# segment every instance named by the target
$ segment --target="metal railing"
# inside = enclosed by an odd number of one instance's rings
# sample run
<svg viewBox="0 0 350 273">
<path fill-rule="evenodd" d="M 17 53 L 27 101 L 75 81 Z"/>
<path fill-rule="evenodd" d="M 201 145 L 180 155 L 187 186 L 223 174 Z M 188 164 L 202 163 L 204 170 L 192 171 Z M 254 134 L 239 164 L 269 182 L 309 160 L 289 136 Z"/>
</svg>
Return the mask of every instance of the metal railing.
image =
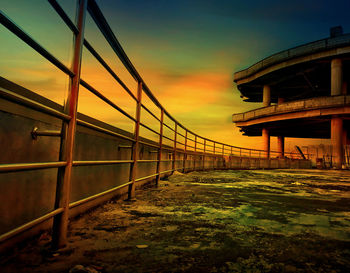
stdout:
<svg viewBox="0 0 350 273">
<path fill-rule="evenodd" d="M 305 55 L 335 48 L 341 46 L 350 46 L 350 34 L 345 34 L 336 37 L 332 37 L 323 39 L 305 44 L 300 46 L 295 47 L 279 52 L 267 57 L 260 61 L 243 70 L 239 71 L 234 74 L 234 80 L 237 81 L 252 75 L 257 72 L 268 67 L 281 62 L 301 56 Z"/>
<path fill-rule="evenodd" d="M 56 0 L 47 0 L 74 35 L 74 48 L 72 68 L 69 68 L 43 47 L 1 11 L 0 16 L 0 22 L 5 27 L 70 78 L 70 85 L 68 95 L 62 112 L 39 102 L 0 87 L 0 97 L 62 120 L 62 127 L 60 131 L 47 131 L 36 128 L 31 132 L 33 138 L 38 136 L 59 137 L 61 141 L 59 161 L 52 162 L 0 164 L 0 173 L 13 172 L 54 168 L 58 169 L 58 185 L 54 210 L 34 220 L 4 234 L 0 235 L 0 243 L 53 217 L 53 247 L 60 247 L 66 244 L 69 210 L 79 205 L 116 191 L 121 188 L 128 187 L 128 195 L 131 200 L 135 195 L 135 183 L 144 180 L 154 178 L 158 184 L 162 175 L 178 170 L 183 171 L 190 169 L 205 170 L 207 160 L 222 160 L 226 157 L 265 157 L 266 151 L 229 145 L 200 136 L 188 129 L 175 119 L 161 104 L 153 94 L 135 68 L 119 43 L 98 6 L 94 0 L 80 0 L 77 6 L 77 23 L 73 23 Z M 100 165 L 113 165 L 115 164 L 130 164 L 130 171 L 129 180 L 118 186 L 80 200 L 70 203 L 70 189 L 72 168 L 77 166 Z M 119 148 L 132 149 L 131 158 L 127 160 L 99 160 L 83 161 L 73 159 L 73 153 L 77 125 L 129 141 L 132 145 Z M 79 118 L 77 111 L 79 85 L 83 86 L 90 92 L 129 119 L 134 123 L 134 131 L 132 136 L 110 130 Z M 91 85 L 80 77 L 83 47 L 85 47 L 124 90 L 136 104 L 136 115 L 133 117 Z M 137 96 L 133 93 L 88 41 L 84 37 L 85 19 L 87 11 L 114 52 L 137 83 Z M 138 178 L 136 176 L 138 165 L 145 162 L 156 162 L 156 173 Z M 157 159 L 153 160 L 139 159 L 139 145 L 145 145 L 156 149 Z M 160 128 L 158 132 L 141 121 L 141 109 L 145 110 L 159 122 Z M 157 143 L 140 139 L 140 126 L 158 135 L 159 139 Z M 159 117 L 142 103 L 142 95 L 147 96 L 160 110 Z M 194 161 L 194 166 L 189 167 L 185 164 L 189 156 L 195 156 L 199 159 Z M 161 170 L 161 162 L 171 162 L 171 170 Z M 164 136 L 163 131 L 165 127 L 173 132 L 173 137 Z M 171 159 L 162 159 L 165 150 L 171 154 Z M 175 123 L 173 127 L 165 122 L 165 117 Z M 172 146 L 163 144 L 164 139 L 172 141 Z M 270 156 L 280 156 L 279 152 L 270 151 Z M 183 161 L 182 167 L 176 167 L 177 161 Z M 178 131 L 180 127 L 184 134 Z M 179 141 L 180 136 L 184 141 Z M 185 148 L 179 148 L 180 144 Z M 195 143 L 190 146 L 189 142 Z M 298 154 L 293 154 L 294 158 Z"/>
</svg>

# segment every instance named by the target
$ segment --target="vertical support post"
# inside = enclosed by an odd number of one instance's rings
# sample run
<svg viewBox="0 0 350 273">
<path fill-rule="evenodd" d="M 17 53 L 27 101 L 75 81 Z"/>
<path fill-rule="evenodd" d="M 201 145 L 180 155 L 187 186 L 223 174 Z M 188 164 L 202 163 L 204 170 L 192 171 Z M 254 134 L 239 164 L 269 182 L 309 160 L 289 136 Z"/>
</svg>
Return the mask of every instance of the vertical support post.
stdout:
<svg viewBox="0 0 350 273">
<path fill-rule="evenodd" d="M 157 172 L 156 181 L 156 186 L 158 186 L 160 178 L 160 170 L 162 155 L 162 149 L 163 137 L 163 133 L 164 115 L 164 110 L 162 107 L 161 112 L 160 123 L 159 144 L 157 160 L 157 165 L 156 174 Z"/>
<path fill-rule="evenodd" d="M 337 95 L 341 95 L 343 86 L 342 85 L 343 74 L 342 67 L 342 60 L 338 58 L 331 60 L 331 94 L 332 96 Z"/>
<path fill-rule="evenodd" d="M 203 170 L 205 170 L 205 160 L 206 146 L 206 139 L 204 139 L 203 155 Z"/>
<path fill-rule="evenodd" d="M 332 151 L 332 158 L 334 155 L 334 166 L 337 170 L 342 168 L 343 160 L 343 121 L 341 117 L 332 117 L 331 122 L 331 131 Z"/>
<path fill-rule="evenodd" d="M 279 136 L 277 137 L 277 141 L 278 151 L 279 157 L 283 159 L 284 157 L 284 148 L 285 138 L 283 136 Z"/>
<path fill-rule="evenodd" d="M 213 159 L 213 169 L 215 169 L 217 162 L 216 164 L 216 159 L 215 155 L 216 151 L 216 146 L 214 141 L 213 144 L 213 152 L 214 154 Z"/>
<path fill-rule="evenodd" d="M 195 135 L 194 151 L 195 152 L 194 157 L 194 171 L 196 169 L 196 165 L 197 153 L 197 135 Z"/>
<path fill-rule="evenodd" d="M 140 121 L 141 113 L 142 91 L 142 82 L 138 82 L 137 97 L 136 114 L 136 118 L 134 130 L 134 141 L 132 149 L 132 156 L 131 160 L 134 161 L 131 163 L 130 170 L 129 180 L 132 182 L 129 186 L 128 191 L 128 199 L 132 201 L 135 197 L 135 181 L 137 172 L 139 152 L 139 137 Z"/>
<path fill-rule="evenodd" d="M 265 152 L 265 157 L 269 159 L 270 157 L 270 137 L 268 129 L 264 128 L 262 130 L 263 145 L 263 149 Z"/>
<path fill-rule="evenodd" d="M 72 70 L 74 74 L 70 79 L 69 93 L 64 108 L 64 112 L 72 118 L 68 122 L 64 122 L 62 126 L 62 133 L 59 161 L 66 161 L 66 167 L 59 168 L 58 172 L 56 193 L 55 208 L 63 208 L 63 212 L 54 217 L 53 227 L 52 246 L 55 249 L 60 248 L 65 246 L 67 242 L 67 235 L 69 216 L 69 204 L 70 198 L 71 178 L 76 127 L 77 111 L 79 88 L 80 82 L 81 64 L 84 35 L 85 22 L 87 5 L 87 0 L 82 0 L 77 4 L 76 23 L 79 33 L 75 36 L 74 45 L 74 49 L 72 66 Z"/>
<path fill-rule="evenodd" d="M 264 85 L 263 90 L 263 107 L 265 107 L 270 106 L 271 102 L 271 91 L 270 86 L 266 85 Z"/>
<path fill-rule="evenodd" d="M 185 172 L 186 167 L 187 151 L 187 135 L 188 133 L 186 129 L 185 134 L 185 145 L 184 149 L 183 164 L 183 172 Z"/>
<path fill-rule="evenodd" d="M 174 140 L 173 151 L 173 155 L 172 168 L 173 172 L 175 171 L 176 163 L 176 155 L 177 139 L 177 124 L 175 121 L 174 136 Z"/>
<path fill-rule="evenodd" d="M 222 145 L 222 155 L 223 165 L 222 163 L 223 166 L 221 167 L 225 168 L 226 164 L 224 156 L 224 151 L 225 147 L 224 149 L 225 145 L 223 143 Z"/>
</svg>

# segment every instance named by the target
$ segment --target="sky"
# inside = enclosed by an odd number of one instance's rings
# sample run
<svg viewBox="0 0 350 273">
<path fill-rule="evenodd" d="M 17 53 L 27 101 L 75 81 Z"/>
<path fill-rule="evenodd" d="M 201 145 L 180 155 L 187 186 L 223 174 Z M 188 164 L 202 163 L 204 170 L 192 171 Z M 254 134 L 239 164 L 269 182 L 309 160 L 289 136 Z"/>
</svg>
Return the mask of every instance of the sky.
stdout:
<svg viewBox="0 0 350 273">
<path fill-rule="evenodd" d="M 267 0 L 263 1 L 195 0 L 179 0 L 175 1 L 157 0 L 96 0 L 123 48 L 146 83 L 161 103 L 175 118 L 192 131 L 203 136 L 232 145 L 258 148 L 262 148 L 261 137 L 243 137 L 231 120 L 232 114 L 247 111 L 261 106 L 261 104 L 243 102 L 237 89 L 233 82 L 233 74 L 272 54 L 301 44 L 328 37 L 330 27 L 342 25 L 345 33 L 350 32 L 350 21 L 348 13 L 350 9 L 350 1 Z M 2 76 L 62 104 L 67 93 L 68 78 L 52 65 L 36 54 L 21 41 L 1 26 L 0 31 L 0 69 Z M 45 0 L 2 0 L 1 8 L 4 13 L 69 67 L 72 55 L 72 35 Z M 109 97 L 129 113 L 135 116 L 135 106 L 124 92 L 102 68 L 86 50 L 83 52 L 82 78 Z M 121 128 L 131 131 L 134 125 L 81 87 L 78 110 Z M 91 18 L 87 16 L 85 35 L 87 39 L 105 59 L 132 91 L 136 92 L 136 83 L 128 74 L 98 31 Z M 60 0 L 59 2 L 73 20 L 75 4 L 73 0 Z M 141 112 L 142 117 L 145 123 L 157 130 L 159 126 L 146 112 Z M 145 97 L 143 102 L 159 115 L 159 110 Z M 286 149 L 294 146 L 296 140 L 286 140 Z M 272 149 L 276 148 L 276 140 L 272 138 Z M 154 139 L 144 129 L 141 133 Z M 302 144 L 315 143 L 302 140 Z M 171 132 L 164 131 L 170 136 Z"/>
</svg>

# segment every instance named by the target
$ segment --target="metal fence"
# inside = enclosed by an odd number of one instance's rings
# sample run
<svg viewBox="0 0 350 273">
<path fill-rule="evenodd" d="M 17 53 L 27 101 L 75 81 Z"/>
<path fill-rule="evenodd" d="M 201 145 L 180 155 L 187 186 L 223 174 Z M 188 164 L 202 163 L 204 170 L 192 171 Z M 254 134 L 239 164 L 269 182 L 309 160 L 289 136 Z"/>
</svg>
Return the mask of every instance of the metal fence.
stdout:
<svg viewBox="0 0 350 273">
<path fill-rule="evenodd" d="M 43 222 L 53 218 L 53 244 L 56 248 L 66 245 L 69 210 L 83 203 L 116 190 L 123 187 L 128 187 L 128 195 L 131 200 L 135 195 L 135 183 L 147 179 L 155 179 L 157 184 L 162 175 L 178 170 L 183 171 L 190 169 L 202 170 L 207 169 L 205 162 L 209 160 L 220 160 L 224 163 L 224 158 L 241 157 L 259 158 L 266 156 L 266 151 L 233 146 L 212 140 L 198 135 L 188 129 L 179 122 L 166 110 L 152 93 L 131 62 L 118 41 L 98 6 L 94 0 L 80 0 L 77 6 L 77 16 L 76 23 L 72 22 L 66 13 L 56 0 L 47 0 L 74 35 L 74 49 L 72 65 L 70 69 L 36 41 L 6 15 L 0 11 L 0 22 L 4 26 L 21 40 L 71 78 L 70 85 L 63 112 L 32 99 L 4 89 L 0 90 L 1 98 L 27 107 L 54 117 L 63 121 L 61 130 L 46 130 L 35 128 L 32 132 L 32 138 L 44 136 L 60 138 L 60 145 L 59 160 L 51 162 L 22 163 L 0 164 L 0 173 L 19 172 L 42 169 L 58 169 L 55 209 L 50 212 L 25 224 L 0 235 L 0 243 L 5 241 Z M 72 168 L 79 166 L 116 165 L 119 164 L 129 164 L 129 179 L 124 183 L 101 193 L 70 203 L 70 195 Z M 73 158 L 73 153 L 76 135 L 76 129 L 78 125 L 107 134 L 110 136 L 126 140 L 132 144 L 121 148 L 131 149 L 131 158 L 126 160 L 77 160 Z M 124 134 L 113 131 L 79 118 L 77 111 L 79 86 L 84 87 L 97 97 L 131 120 L 134 124 L 134 134 Z M 136 115 L 132 116 L 87 82 L 89 80 L 80 78 L 82 57 L 82 51 L 84 46 L 125 91 L 136 104 Z M 133 93 L 88 41 L 84 37 L 84 29 L 86 13 L 88 12 L 105 39 L 133 78 L 137 83 L 137 96 Z M 138 165 L 152 161 L 156 166 L 156 170 L 153 174 L 137 178 L 136 176 Z M 139 159 L 139 145 L 154 147 L 157 159 Z M 143 122 L 141 115 L 142 108 L 159 122 L 159 131 L 155 130 Z M 140 127 L 145 128 L 158 136 L 158 142 L 148 141 L 140 137 Z M 151 111 L 143 102 L 142 96 L 147 96 L 160 111 L 160 116 Z M 171 162 L 171 168 L 167 170 L 160 170 L 163 162 Z M 168 137 L 163 134 L 164 127 L 173 132 L 173 137 Z M 194 160 L 190 156 L 197 156 L 192 167 L 186 166 L 186 160 Z M 269 156 L 276 157 L 281 156 L 278 152 L 271 151 Z M 171 141 L 173 145 L 163 144 L 164 139 Z M 173 122 L 174 126 L 166 123 L 165 118 Z M 164 151 L 168 151 L 169 157 L 164 158 Z M 299 154 L 291 154 L 291 157 L 297 158 Z M 180 167 L 178 161 L 182 162 Z"/>
</svg>

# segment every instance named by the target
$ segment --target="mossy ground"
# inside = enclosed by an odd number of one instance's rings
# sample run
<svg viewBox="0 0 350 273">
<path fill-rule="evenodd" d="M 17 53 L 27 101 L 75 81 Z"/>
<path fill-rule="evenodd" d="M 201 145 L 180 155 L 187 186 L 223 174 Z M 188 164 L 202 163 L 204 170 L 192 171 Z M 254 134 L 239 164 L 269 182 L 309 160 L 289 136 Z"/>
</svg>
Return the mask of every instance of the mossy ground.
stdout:
<svg viewBox="0 0 350 273">
<path fill-rule="evenodd" d="M 223 171 L 195 172 L 184 175 L 176 174 L 161 182 L 158 188 L 152 187 L 137 191 L 137 202 L 111 202 L 75 220 L 70 224 L 68 248 L 54 254 L 48 250 L 51 237 L 44 235 L 8 256 L 2 258 L 0 264 L 1 272 L 67 272 L 76 264 L 93 267 L 99 272 L 350 272 L 350 173 L 345 171 L 291 170 L 246 170 L 242 171 Z"/>
</svg>

